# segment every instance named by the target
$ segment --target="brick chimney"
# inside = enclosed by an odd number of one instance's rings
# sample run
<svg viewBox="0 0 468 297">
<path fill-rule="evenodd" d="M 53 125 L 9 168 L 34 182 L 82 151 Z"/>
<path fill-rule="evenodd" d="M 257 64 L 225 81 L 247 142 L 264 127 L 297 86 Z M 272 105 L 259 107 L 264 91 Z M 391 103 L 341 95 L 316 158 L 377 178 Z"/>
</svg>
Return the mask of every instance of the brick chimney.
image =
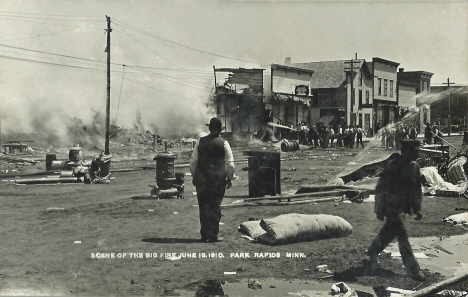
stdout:
<svg viewBox="0 0 468 297">
<path fill-rule="evenodd" d="M 284 63 L 286 65 L 290 65 L 291 63 L 291 57 L 286 57 Z"/>
</svg>

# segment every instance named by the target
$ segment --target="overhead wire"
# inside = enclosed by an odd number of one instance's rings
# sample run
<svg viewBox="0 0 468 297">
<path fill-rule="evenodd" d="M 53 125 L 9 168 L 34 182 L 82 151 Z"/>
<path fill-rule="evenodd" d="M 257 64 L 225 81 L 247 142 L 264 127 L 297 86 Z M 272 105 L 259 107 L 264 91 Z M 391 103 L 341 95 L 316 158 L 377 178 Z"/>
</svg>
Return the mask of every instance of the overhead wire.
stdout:
<svg viewBox="0 0 468 297">
<path fill-rule="evenodd" d="M 187 87 L 203 90 L 194 86 L 200 86 L 211 91 L 211 88 L 208 88 L 204 85 L 191 81 L 187 81 L 187 79 L 206 79 L 210 75 L 204 75 L 205 77 L 197 76 L 196 73 L 208 73 L 212 71 L 198 70 L 190 70 L 184 69 L 167 59 L 163 57 L 142 43 L 130 34 L 126 32 L 124 32 L 145 47 L 168 62 L 179 68 L 180 69 L 158 67 L 140 66 L 139 65 L 129 66 L 140 72 L 145 72 L 140 69 L 150 69 L 162 71 L 183 71 L 188 73 L 186 77 L 182 76 L 171 76 L 160 73 L 155 73 L 150 70 L 150 75 L 165 79 L 174 83 L 178 83 Z M 16 57 L 3 55 L 0 55 L 0 58 L 32 63 L 48 65 L 49 66 L 58 67 L 91 72 L 97 72 L 101 73 L 105 71 L 100 69 L 59 63 L 55 63 L 37 60 Z M 25 38 L 18 38 L 13 40 L 28 39 L 35 38 L 64 32 L 76 29 L 76 28 L 85 27 L 101 21 L 99 20 L 80 26 L 74 26 L 54 24 L 42 22 L 37 22 L 14 19 L 9 19 L 8 17 L 21 18 L 20 16 L 7 16 L 6 18 L 0 12 L 0 19 L 3 19 L 15 21 L 21 21 L 31 23 L 37 23 L 47 25 L 57 25 L 61 26 L 72 27 L 71 29 Z M 21 50 L 67 58 L 97 63 L 107 63 L 102 61 L 78 57 L 35 50 L 0 44 L 0 46 L 8 48 Z M 123 81 L 124 79 L 147 87 L 179 97 L 194 101 L 203 102 L 197 100 L 162 90 L 145 85 L 129 79 L 125 77 L 125 68 L 123 68 L 120 95 L 121 96 Z M 65 19 L 57 19 L 33 17 L 22 17 L 25 18 L 69 21 Z M 172 79 L 177 79 L 183 81 L 185 80 L 185 84 Z M 110 63 L 114 65 L 124 65 L 126 64 Z M 121 73 L 116 71 L 110 71 L 113 73 Z M 130 72 L 134 75 L 138 73 Z M 7 40 L 0 40 L 1 41 L 9 41 Z M 120 103 L 120 96 L 119 98 L 119 105 Z"/>
<path fill-rule="evenodd" d="M 131 35 L 129 36 L 147 49 L 163 59 L 173 65 L 181 69 L 184 69 L 161 55 L 141 42 L 135 37 Z"/>
<path fill-rule="evenodd" d="M 55 63 L 48 62 L 35 60 L 22 58 L 14 57 L 10 56 L 0 55 L 0 58 L 15 60 L 21 61 L 34 63 L 43 64 L 65 68 L 68 68 L 79 69 L 97 72 L 102 72 L 106 70 L 102 70 L 94 68 L 85 67 L 70 65 L 65 64 Z"/>
<path fill-rule="evenodd" d="M 203 85 L 198 83 L 187 81 L 183 79 L 180 79 L 181 82 L 173 80 L 178 78 L 176 77 L 152 72 L 146 71 L 136 68 L 135 70 L 140 72 L 144 72 L 144 74 L 158 77 L 169 81 L 175 83 L 201 90 L 204 90 L 201 88 L 210 89 Z M 41 51 L 26 49 L 12 46 L 4 45 L 0 44 L 0 47 L 4 47 L 8 48 L 24 50 L 26 51 L 44 54 L 81 60 L 92 62 L 97 62 L 103 64 L 107 62 L 96 60 L 90 59 L 58 54 Z M 8 56 L 2 56 L 5 58 L 15 59 L 19 59 L 23 61 L 27 61 L 37 63 L 47 64 L 56 66 L 71 67 L 75 67 L 77 66 L 65 65 L 67 64 L 54 63 L 43 61 L 28 59 L 14 57 Z M 96 70 L 95 68 L 81 67 L 81 69 Z M 112 63 L 118 66 L 123 64 Z M 137 74 L 135 71 L 131 74 Z M 130 68 L 134 68 L 131 65 Z M 185 81 L 185 84 L 181 83 Z M 102 69 L 98 71 L 103 71 Z"/>
<path fill-rule="evenodd" d="M 124 79 L 131 82 L 132 82 L 139 85 L 144 86 L 148 88 L 152 89 L 165 93 L 173 95 L 187 100 L 194 101 L 202 103 L 207 103 L 206 101 L 202 101 L 187 97 L 177 94 L 152 87 L 135 81 L 131 80 L 127 78 Z"/>
<path fill-rule="evenodd" d="M 3 42 L 20 40 L 31 39 L 47 36 L 53 35 L 57 34 L 74 30 L 80 28 L 86 27 L 95 23 L 99 22 L 101 21 L 95 21 L 88 24 L 80 26 L 78 26 L 65 30 L 55 32 L 44 34 L 40 34 L 33 37 L 16 38 L 12 39 L 1 39 L 0 41 Z"/>
<path fill-rule="evenodd" d="M 47 52 L 36 50 L 28 49 L 20 47 L 12 46 L 8 45 L 0 44 L 0 47 L 4 47 L 8 48 L 17 49 L 25 51 L 34 52 L 44 54 L 51 55 L 68 58 L 73 59 L 88 61 L 93 62 L 102 63 L 106 63 L 105 61 L 101 61 L 92 59 L 84 58 L 73 56 L 60 54 Z"/>
<path fill-rule="evenodd" d="M 77 21 L 87 21 L 91 20 L 89 18 L 93 19 L 94 20 L 98 18 L 96 17 L 86 17 L 89 19 L 72 19 L 58 18 L 30 16 L 28 15 L 14 15 L 0 11 L 0 16 L 3 16 L 16 18 L 35 19 L 39 19 L 55 21 L 72 21 L 70 22 Z"/>
<path fill-rule="evenodd" d="M 249 61 L 247 60 L 235 58 L 227 56 L 221 55 L 203 50 L 188 46 L 162 37 L 145 31 L 136 27 L 133 26 L 125 23 L 119 20 L 114 18 L 114 23 L 116 20 L 118 25 L 120 22 L 120 26 L 124 26 L 129 29 L 154 38 L 158 40 L 163 41 L 170 44 L 176 45 L 183 48 L 191 50 L 210 55 L 223 58 L 244 62 L 252 62 L 254 61 Z"/>
<path fill-rule="evenodd" d="M 158 77 L 174 83 L 186 86 L 191 87 L 204 91 L 202 88 L 212 90 L 204 85 L 197 83 L 182 80 L 178 81 L 174 81 L 173 78 L 173 77 L 162 74 L 150 72 L 151 73 L 145 72 L 147 75 Z M 184 81 L 185 83 L 185 84 L 181 82 L 179 81 Z M 141 71 L 143 70 L 138 70 L 137 68 L 137 71 Z M 193 86 L 189 85 L 192 84 Z"/>
<path fill-rule="evenodd" d="M 55 26 L 68 27 L 76 27 L 76 25 L 72 25 L 58 24 L 51 23 L 39 22 L 30 21 L 14 19 L 7 18 L 0 16 L 0 19 L 14 21 L 30 23 L 40 24 L 45 25 Z M 102 30 L 101 28 L 89 28 L 91 29 Z"/>
<path fill-rule="evenodd" d="M 50 55 L 69 58 L 74 59 L 100 63 L 105 63 L 107 62 L 103 61 L 74 56 L 48 52 L 30 49 L 2 44 L 0 44 L 0 47 L 3 47 L 15 49 L 32 52 L 35 52 Z M 211 71 L 203 70 L 195 70 L 170 68 L 154 67 L 135 65 L 131 65 L 125 64 L 125 65 L 133 68 L 150 69 L 165 71 L 175 71 L 198 72 L 202 72 L 211 73 Z M 119 66 L 123 65 L 120 63 L 111 62 L 111 65 L 115 65 Z M 211 77 L 211 75 L 206 75 L 206 77 Z M 188 75 L 193 76 L 190 73 L 186 75 Z"/>
<path fill-rule="evenodd" d="M 119 95 L 118 103 L 116 113 L 114 119 L 114 126 L 116 123 L 117 117 L 119 112 L 121 97 L 122 93 L 123 85 L 125 74 L 125 64 L 123 64 L 122 67 L 123 67 L 123 71 L 121 85 Z"/>
<path fill-rule="evenodd" d="M 34 15 L 47 16 L 66 17 L 73 17 L 92 18 L 100 18 L 103 16 L 89 16 L 71 15 L 64 15 L 50 14 L 32 13 L 20 12 L 16 12 L 0 10 L 0 13 L 7 13 L 25 15 Z"/>
</svg>

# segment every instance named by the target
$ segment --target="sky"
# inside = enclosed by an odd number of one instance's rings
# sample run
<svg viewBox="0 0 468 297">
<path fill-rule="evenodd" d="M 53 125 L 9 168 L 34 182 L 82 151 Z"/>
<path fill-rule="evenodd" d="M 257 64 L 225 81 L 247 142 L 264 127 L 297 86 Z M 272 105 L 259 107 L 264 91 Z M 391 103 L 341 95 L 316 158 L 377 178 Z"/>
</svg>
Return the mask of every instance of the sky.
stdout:
<svg viewBox="0 0 468 297">
<path fill-rule="evenodd" d="M 214 88 L 213 67 L 269 68 L 271 63 L 283 63 L 286 57 L 291 57 L 292 63 L 349 59 L 357 57 L 369 60 L 378 57 L 397 62 L 407 71 L 426 71 L 434 73 L 431 85 L 440 85 L 448 79 L 458 85 L 468 85 L 468 1 L 222 1 L 102 0 L 98 1 L 66 0 L 7 0 L 0 3 L 0 106 L 1 128 L 5 135 L 19 133 L 38 133 L 57 146 L 75 142 L 76 126 L 83 127 L 84 131 L 102 131 L 106 99 L 106 14 L 111 20 L 111 122 L 121 127 L 150 130 L 163 136 L 191 136 L 206 130 L 205 124 L 214 113 L 207 105 Z"/>
</svg>

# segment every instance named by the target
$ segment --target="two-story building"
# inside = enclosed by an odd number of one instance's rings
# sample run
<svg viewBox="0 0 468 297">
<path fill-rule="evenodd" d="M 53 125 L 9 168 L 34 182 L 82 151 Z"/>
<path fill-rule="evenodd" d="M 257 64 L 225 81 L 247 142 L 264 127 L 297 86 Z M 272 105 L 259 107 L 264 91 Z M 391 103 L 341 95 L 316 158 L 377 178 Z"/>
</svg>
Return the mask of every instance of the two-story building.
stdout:
<svg viewBox="0 0 468 297">
<path fill-rule="evenodd" d="M 431 93 L 431 78 L 433 73 L 422 71 L 405 71 L 404 68 L 399 68 L 397 75 L 397 88 L 399 112 L 399 118 L 402 118 L 409 109 L 419 108 L 419 116 L 416 120 L 418 121 L 419 131 L 423 131 L 426 122 L 431 122 L 431 112 L 430 105 L 424 103 L 424 100 L 416 100 L 418 94 L 426 95 Z"/>
<path fill-rule="evenodd" d="M 310 124 L 312 120 L 311 107 L 314 103 L 314 98 L 311 94 L 310 87 L 311 79 L 313 71 L 306 69 L 289 65 L 271 64 L 270 91 L 266 93 L 266 97 L 267 107 L 271 108 L 273 114 L 276 122 L 280 121 L 287 124 L 288 123 L 294 126 L 298 123 L 304 122 Z"/>
<path fill-rule="evenodd" d="M 281 67 L 290 67 L 303 72 L 304 83 L 307 78 L 310 90 L 309 97 L 309 115 L 307 123 L 311 125 L 316 125 L 322 123 L 327 125 L 331 123 L 335 126 L 339 124 L 354 125 L 358 125 L 367 130 L 371 128 L 372 118 L 372 76 L 365 60 L 361 59 L 353 60 L 353 64 L 346 60 L 300 63 L 293 63 L 289 65 L 284 65 Z M 272 81 L 275 82 L 279 73 L 272 69 Z M 299 86 L 297 85 L 288 86 L 291 90 Z M 275 84 L 273 83 L 273 93 L 275 93 Z M 278 69 L 278 65 L 274 65 L 275 69 Z M 288 75 L 292 79 L 293 75 Z"/>
<path fill-rule="evenodd" d="M 387 125 L 398 121 L 398 105 L 396 88 L 397 86 L 397 70 L 399 63 L 377 57 L 373 57 L 372 61 L 367 64 L 373 76 L 373 99 L 374 121 L 374 127 L 383 127 Z"/>
</svg>

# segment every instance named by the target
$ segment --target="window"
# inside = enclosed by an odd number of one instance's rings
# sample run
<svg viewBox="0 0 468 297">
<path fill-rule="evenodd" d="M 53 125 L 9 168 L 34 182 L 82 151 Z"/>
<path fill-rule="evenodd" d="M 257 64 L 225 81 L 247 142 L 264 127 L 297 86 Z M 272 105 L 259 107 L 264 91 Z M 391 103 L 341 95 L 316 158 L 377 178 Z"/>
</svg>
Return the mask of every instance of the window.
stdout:
<svg viewBox="0 0 468 297">
<path fill-rule="evenodd" d="M 363 97 L 363 95 L 362 90 L 359 90 L 359 106 L 361 106 L 363 102 L 362 103 Z"/>
<path fill-rule="evenodd" d="M 380 77 L 378 80 L 378 95 L 382 95 L 382 80 Z"/>
<path fill-rule="evenodd" d="M 369 96 L 370 95 L 368 90 L 366 90 L 366 104 L 369 104 L 370 103 L 369 99 L 370 101 Z"/>
<path fill-rule="evenodd" d="M 359 115 L 359 122 L 358 122 L 360 127 L 363 127 L 363 117 L 361 113 Z"/>
<path fill-rule="evenodd" d="M 329 107 L 333 106 L 332 97 L 327 93 L 320 93 L 318 94 L 319 102 L 320 106 L 325 107 Z"/>
<path fill-rule="evenodd" d="M 390 97 L 393 97 L 393 80 L 390 80 Z"/>
<path fill-rule="evenodd" d="M 387 92 L 388 80 L 386 79 L 384 79 L 384 96 L 387 96 Z"/>
<path fill-rule="evenodd" d="M 422 90 L 421 88 L 421 92 L 424 92 L 424 86 L 425 82 L 422 82 L 421 84 Z"/>
<path fill-rule="evenodd" d="M 355 88 L 352 89 L 351 98 L 351 105 L 354 106 L 355 104 Z"/>
<path fill-rule="evenodd" d="M 362 71 L 360 71 L 359 74 L 359 86 L 362 86 L 363 80 L 362 75 Z"/>
</svg>

